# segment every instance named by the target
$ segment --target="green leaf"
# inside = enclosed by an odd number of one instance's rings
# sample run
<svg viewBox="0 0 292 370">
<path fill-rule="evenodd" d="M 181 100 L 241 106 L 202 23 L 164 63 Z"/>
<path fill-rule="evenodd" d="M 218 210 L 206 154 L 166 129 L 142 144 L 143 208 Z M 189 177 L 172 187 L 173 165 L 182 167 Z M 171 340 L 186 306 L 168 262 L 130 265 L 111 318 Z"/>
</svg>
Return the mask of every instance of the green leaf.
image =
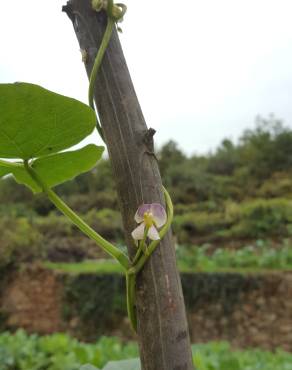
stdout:
<svg viewBox="0 0 292 370">
<path fill-rule="evenodd" d="M 27 159 L 34 158 L 58 152 L 68 148 L 78 143 L 87 136 L 94 130 L 96 123 L 96 119 L 94 111 L 88 106 L 74 99 L 60 95 L 45 89 L 39 86 L 27 83 L 16 83 L 12 84 L 0 84 L 0 158 L 16 158 Z"/>
<path fill-rule="evenodd" d="M 102 369 L 105 370 L 139 370 L 141 369 L 140 360 L 138 359 L 130 359 L 132 360 L 113 361 L 108 362 L 108 364 Z"/>
<path fill-rule="evenodd" d="M 11 173 L 11 169 L 6 167 L 2 167 L 0 164 L 0 178 L 10 173 Z"/>
<path fill-rule="evenodd" d="M 53 187 L 73 178 L 80 174 L 88 171 L 93 168 L 101 157 L 104 147 L 100 146 L 95 146 L 94 144 L 90 144 L 81 149 L 55 154 L 37 159 L 33 162 L 32 167 L 48 187 Z M 42 190 L 31 178 L 24 168 L 16 168 L 12 172 L 17 182 L 28 186 L 34 192 L 39 192 Z"/>
</svg>

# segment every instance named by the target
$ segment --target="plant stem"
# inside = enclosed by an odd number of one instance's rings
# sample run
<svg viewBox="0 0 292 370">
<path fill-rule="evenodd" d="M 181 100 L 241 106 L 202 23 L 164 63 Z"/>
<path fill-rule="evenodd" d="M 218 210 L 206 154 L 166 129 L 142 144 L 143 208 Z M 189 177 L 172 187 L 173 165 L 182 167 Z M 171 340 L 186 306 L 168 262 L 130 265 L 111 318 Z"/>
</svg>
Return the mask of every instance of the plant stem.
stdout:
<svg viewBox="0 0 292 370">
<path fill-rule="evenodd" d="M 135 291 L 136 275 L 134 274 L 130 274 L 126 273 L 126 287 L 127 307 L 127 311 L 131 324 L 132 327 L 135 332 L 137 331 L 137 319 L 135 310 L 134 306 L 135 298 Z"/>
<path fill-rule="evenodd" d="M 95 60 L 90 76 L 89 84 L 88 97 L 89 104 L 92 109 L 94 109 L 94 103 L 93 99 L 94 89 L 94 85 L 96 78 L 97 73 L 99 69 L 105 52 L 111 37 L 115 22 L 114 21 L 114 20 L 109 17 L 107 19 L 107 25 L 101 44 L 96 57 Z M 97 117 L 97 129 L 100 135 L 104 142 L 104 138 L 101 126 Z"/>
<path fill-rule="evenodd" d="M 140 246 L 139 247 L 136 253 L 132 262 L 133 265 L 135 265 L 140 257 L 140 256 L 142 252 L 142 250 Z"/>
<path fill-rule="evenodd" d="M 145 228 L 143 238 L 139 244 L 139 247 L 137 252 L 133 260 L 132 264 L 135 265 L 137 262 L 142 252 L 142 250 L 145 254 L 147 250 L 145 250 L 145 243 L 149 229 L 148 225 L 147 227 L 146 225 Z"/>
<path fill-rule="evenodd" d="M 67 217 L 85 234 L 91 239 L 95 241 L 97 245 L 114 258 L 127 270 L 128 270 L 130 264 L 127 256 L 116 247 L 112 244 L 106 240 L 88 225 L 68 206 L 63 202 L 61 198 L 43 182 L 39 176 L 33 168 L 29 165 L 27 161 L 24 161 L 24 166 L 26 170 L 33 180 L 42 188 L 44 192 L 56 207 Z"/>
</svg>

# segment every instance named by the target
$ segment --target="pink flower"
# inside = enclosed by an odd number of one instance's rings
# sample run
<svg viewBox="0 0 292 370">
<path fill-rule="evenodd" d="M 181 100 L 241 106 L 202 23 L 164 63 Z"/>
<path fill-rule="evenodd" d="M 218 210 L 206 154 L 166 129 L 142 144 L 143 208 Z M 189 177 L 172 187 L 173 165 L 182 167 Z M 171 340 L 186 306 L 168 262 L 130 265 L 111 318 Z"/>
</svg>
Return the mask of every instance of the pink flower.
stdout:
<svg viewBox="0 0 292 370">
<path fill-rule="evenodd" d="M 160 240 L 159 234 L 157 228 L 161 227 L 166 223 L 167 217 L 165 210 L 161 204 L 155 203 L 151 204 L 144 204 L 139 207 L 136 213 L 134 218 L 136 222 L 141 224 L 136 228 L 134 229 L 131 235 L 136 240 L 141 240 L 144 238 L 145 228 L 148 228 L 147 237 L 153 240 Z"/>
</svg>

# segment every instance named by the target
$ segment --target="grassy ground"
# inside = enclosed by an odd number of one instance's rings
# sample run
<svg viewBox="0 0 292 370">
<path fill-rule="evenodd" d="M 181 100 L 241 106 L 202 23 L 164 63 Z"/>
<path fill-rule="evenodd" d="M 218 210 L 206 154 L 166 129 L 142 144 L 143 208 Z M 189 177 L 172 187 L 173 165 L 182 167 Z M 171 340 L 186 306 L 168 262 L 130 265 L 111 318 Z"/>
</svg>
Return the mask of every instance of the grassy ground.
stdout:
<svg viewBox="0 0 292 370">
<path fill-rule="evenodd" d="M 78 263 L 55 263 L 49 262 L 43 263 L 47 268 L 65 272 L 75 274 L 85 273 L 100 274 L 107 274 L 118 273 L 123 274 L 124 270 L 116 261 L 112 260 L 101 259 L 99 260 L 89 261 L 85 261 Z"/>
<path fill-rule="evenodd" d="M 201 246 L 181 246 L 177 248 L 177 258 L 179 270 L 184 273 L 207 272 L 233 272 L 242 273 L 278 271 L 292 271 L 292 250 L 290 243 L 284 242 L 279 248 L 274 248 L 269 242 L 265 242 L 258 240 L 254 244 L 246 245 L 239 249 L 218 248 L 214 251 L 208 244 Z M 76 274 L 85 273 L 101 273 L 99 274 L 123 273 L 123 270 L 118 263 L 110 259 L 100 259 L 98 260 L 89 260 L 78 263 L 56 263 L 48 262 L 44 265 L 49 268 Z"/>
<path fill-rule="evenodd" d="M 77 275 L 80 274 L 123 274 L 124 270 L 116 261 L 112 260 L 103 260 L 88 261 L 84 261 L 79 263 L 56 263 L 48 262 L 44 263 L 44 266 L 50 269 Z M 178 268 L 181 273 L 197 273 L 201 272 L 212 273 L 216 272 L 229 273 L 258 273 L 266 273 L 280 271 L 292 271 L 292 265 L 291 268 L 278 268 L 268 269 L 248 267 L 242 268 L 213 267 L 201 268 L 191 268 L 182 266 Z"/>
</svg>

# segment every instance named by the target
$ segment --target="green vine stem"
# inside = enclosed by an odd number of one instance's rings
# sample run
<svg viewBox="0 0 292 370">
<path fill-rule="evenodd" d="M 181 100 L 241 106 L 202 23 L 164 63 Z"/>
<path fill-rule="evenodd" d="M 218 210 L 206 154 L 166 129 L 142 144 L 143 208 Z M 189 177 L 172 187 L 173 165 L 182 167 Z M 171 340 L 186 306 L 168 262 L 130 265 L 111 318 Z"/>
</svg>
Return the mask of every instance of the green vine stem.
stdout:
<svg viewBox="0 0 292 370">
<path fill-rule="evenodd" d="M 128 315 L 132 328 L 136 333 L 137 330 L 137 318 L 135 308 L 134 309 L 135 295 L 136 275 L 134 274 L 128 274 L 126 271 L 126 289 L 127 307 L 127 311 Z"/>
<path fill-rule="evenodd" d="M 88 225 L 69 207 L 59 198 L 57 194 L 46 185 L 39 176 L 29 164 L 28 161 L 24 161 L 24 166 L 27 172 L 37 185 L 41 187 L 43 191 L 57 208 L 66 216 L 85 234 L 91 239 L 95 241 L 97 245 L 119 262 L 123 266 L 126 271 L 129 269 L 129 260 L 127 256 L 116 247 L 112 244 L 106 240 Z"/>
<path fill-rule="evenodd" d="M 93 99 L 94 91 L 94 81 L 95 83 L 97 73 L 99 69 L 105 52 L 111 37 L 115 22 L 110 18 L 108 16 L 108 20 L 106 30 L 102 40 L 102 42 L 97 54 L 92 71 L 90 77 L 89 83 L 88 98 L 90 107 L 94 109 L 94 103 Z M 100 136 L 101 136 L 102 140 L 105 141 L 101 125 L 100 124 L 98 118 L 97 119 L 97 124 L 96 126 Z"/>
<path fill-rule="evenodd" d="M 141 255 L 142 251 L 142 249 L 140 245 L 139 245 L 138 249 L 133 259 L 132 264 L 135 265 L 139 259 Z"/>
<path fill-rule="evenodd" d="M 139 246 L 137 252 L 133 260 L 132 264 L 135 265 L 139 259 L 142 252 L 146 253 L 147 251 L 146 246 L 145 248 L 145 244 L 147 237 L 147 235 L 149 230 L 149 226 L 146 226 L 145 229 L 143 237 L 144 238 L 140 241 Z"/>
<path fill-rule="evenodd" d="M 88 96 L 89 106 L 94 110 L 94 85 L 98 71 L 99 70 L 106 50 L 110 40 L 116 22 L 122 19 L 125 13 L 127 8 L 124 4 L 117 4 L 114 6 L 113 0 L 108 0 L 107 10 L 107 24 L 105 32 L 100 46 L 98 50 L 90 76 L 89 83 Z M 105 143 L 105 141 L 102 128 L 99 121 L 96 116 L 97 122 L 96 126 L 100 136 Z M 118 8 L 118 13 L 114 11 Z"/>
</svg>

